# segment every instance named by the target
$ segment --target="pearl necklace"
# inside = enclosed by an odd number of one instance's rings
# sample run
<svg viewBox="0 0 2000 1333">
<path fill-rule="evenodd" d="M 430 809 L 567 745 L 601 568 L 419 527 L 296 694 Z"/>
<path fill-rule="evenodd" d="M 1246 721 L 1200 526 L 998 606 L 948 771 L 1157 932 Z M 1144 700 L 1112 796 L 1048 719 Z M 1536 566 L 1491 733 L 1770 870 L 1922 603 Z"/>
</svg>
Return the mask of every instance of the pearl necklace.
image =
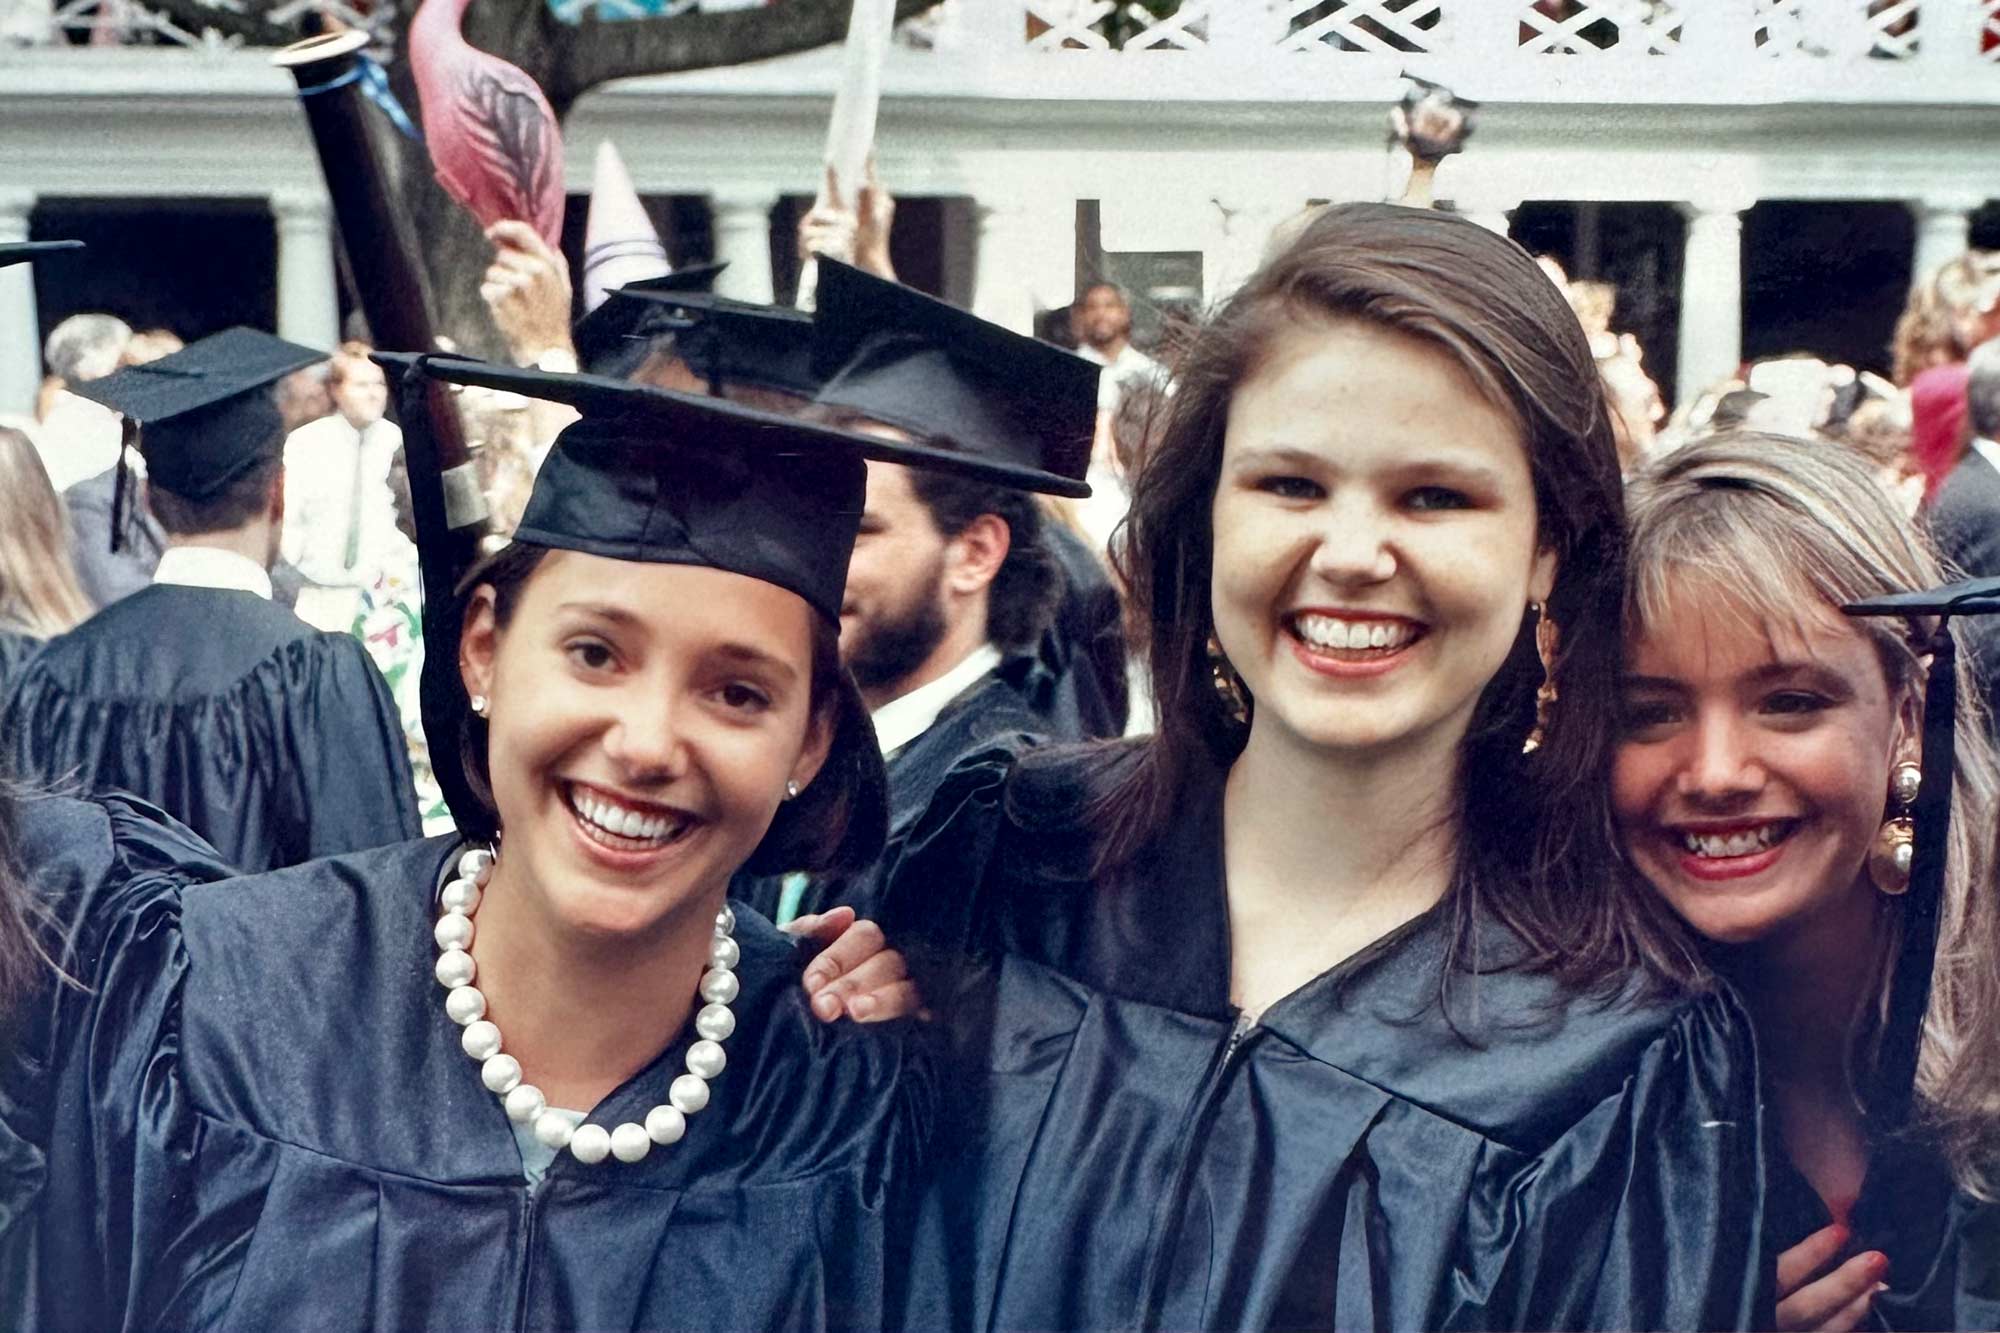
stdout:
<svg viewBox="0 0 2000 1333">
<path fill-rule="evenodd" d="M 667 1103 L 654 1106 L 641 1124 L 627 1122 L 610 1131 L 596 1124 L 573 1125 L 562 1113 L 548 1108 L 543 1092 L 525 1081 L 518 1059 L 502 1052 L 502 1034 L 485 1016 L 485 995 L 472 984 L 477 971 L 471 953 L 474 917 L 495 864 L 493 851 L 477 847 L 462 854 L 457 865 L 458 877 L 444 887 L 440 900 L 445 910 L 433 932 L 440 951 L 434 974 L 447 991 L 445 1010 L 462 1029 L 461 1046 L 469 1057 L 480 1062 L 482 1083 L 502 1100 L 506 1115 L 515 1123 L 530 1124 L 537 1140 L 558 1151 L 566 1146 L 578 1161 L 596 1165 L 609 1155 L 627 1163 L 642 1160 L 654 1144 L 668 1146 L 684 1137 L 687 1117 L 708 1105 L 708 1082 L 718 1077 L 727 1063 L 721 1043 L 734 1032 L 735 1020 L 729 1005 L 740 992 L 734 971 L 741 953 L 733 939 L 734 913 L 726 904 L 717 915 L 707 968 L 698 990 L 705 1003 L 694 1019 L 699 1039 L 686 1052 L 686 1072 L 671 1083 Z"/>
</svg>

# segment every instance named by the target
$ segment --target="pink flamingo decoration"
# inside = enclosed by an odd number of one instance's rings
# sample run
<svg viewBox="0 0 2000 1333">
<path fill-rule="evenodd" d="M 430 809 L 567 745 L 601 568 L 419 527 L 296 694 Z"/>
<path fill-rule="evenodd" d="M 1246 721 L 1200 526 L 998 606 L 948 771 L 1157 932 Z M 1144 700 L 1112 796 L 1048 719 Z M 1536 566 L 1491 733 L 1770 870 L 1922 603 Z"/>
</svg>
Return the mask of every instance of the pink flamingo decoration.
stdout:
<svg viewBox="0 0 2000 1333">
<path fill-rule="evenodd" d="M 412 21 L 409 37 L 410 68 L 419 94 L 425 137 L 438 182 L 485 227 L 506 219 L 519 219 L 534 227 L 552 248 L 559 247 L 565 197 L 561 130 L 553 110 L 535 81 L 517 66 L 469 45 L 461 33 L 462 17 L 471 0 L 423 0 Z"/>
</svg>

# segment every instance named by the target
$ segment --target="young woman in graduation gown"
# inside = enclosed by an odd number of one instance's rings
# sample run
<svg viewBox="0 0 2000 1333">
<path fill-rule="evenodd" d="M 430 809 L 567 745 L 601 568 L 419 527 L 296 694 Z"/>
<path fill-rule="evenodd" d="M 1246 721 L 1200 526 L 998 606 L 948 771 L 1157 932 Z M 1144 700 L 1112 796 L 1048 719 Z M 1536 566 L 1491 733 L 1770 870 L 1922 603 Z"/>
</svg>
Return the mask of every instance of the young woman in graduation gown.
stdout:
<svg viewBox="0 0 2000 1333">
<path fill-rule="evenodd" d="M 1388 205 L 1328 209 L 1226 304 L 1182 364 L 1168 429 L 1135 490 L 1123 560 L 1146 623 L 1160 732 L 1142 743 L 963 765 L 913 835 L 883 919 L 969 1066 L 917 1234 L 907 1320 L 912 1328 L 1735 1328 L 1769 1326 L 1774 1263 L 1760 1243 L 1763 1161 L 1749 1030 L 1726 996 L 1699 988 L 1656 903 L 1620 890 L 1607 805 L 1624 550 L 1619 468 L 1590 352 L 1563 298 L 1519 248 L 1461 218 Z"/>
<path fill-rule="evenodd" d="M 1779 1328 L 2000 1328 L 2000 895 L 1995 884 L 1996 765 L 1968 658 L 1957 658 L 1959 714 L 1937 720 L 1955 733 L 1955 775 L 1927 754 L 1923 646 L 1936 621 L 1842 615 L 1855 602 L 1943 582 L 1937 558 L 1860 461 L 1830 444 L 1740 433 L 1685 446 L 1633 480 L 1629 671 L 1613 796 L 1632 860 L 1668 904 L 1711 944 L 1712 962 L 1738 986 L 1759 1035 L 1769 1103 L 1789 1163 L 1775 1173 L 1770 1215 L 1779 1246 Z M 1928 1004 L 1898 1033 L 1898 960 L 1924 894 L 1936 893 L 1942 922 Z M 1923 788 L 1943 784 L 1950 800 L 1942 884 L 1913 883 L 1910 862 Z M 1919 1039 L 1914 1083 L 1896 1048 Z"/>
<path fill-rule="evenodd" d="M 880 753 L 835 649 L 840 592 L 865 476 L 851 437 L 722 405 L 605 383 L 610 419 L 585 413 L 545 462 L 515 546 L 470 580 L 457 649 L 468 715 L 433 749 L 463 755 L 484 809 L 459 812 L 465 831 L 208 886 L 165 875 L 109 876 L 74 915 L 77 980 L 53 1001 L 43 1088 L 7 1105 L 5 1129 L 46 1157 L 38 1196 L 0 1180 L 0 1201 L 32 1214 L 1 1236 L 8 1271 L 31 1275 L 0 1295 L 0 1324 L 12 1328 L 764 1328 L 880 1326 L 893 1296 L 896 1219 L 923 1145 L 932 1085 L 906 1031 L 813 1021 L 788 939 L 723 899 L 739 865 L 859 867 L 876 854 L 884 823 Z M 515 388 L 542 395 L 579 382 L 525 373 Z M 17 1122 L 36 1103 L 56 1107 L 52 1126 Z"/>
</svg>

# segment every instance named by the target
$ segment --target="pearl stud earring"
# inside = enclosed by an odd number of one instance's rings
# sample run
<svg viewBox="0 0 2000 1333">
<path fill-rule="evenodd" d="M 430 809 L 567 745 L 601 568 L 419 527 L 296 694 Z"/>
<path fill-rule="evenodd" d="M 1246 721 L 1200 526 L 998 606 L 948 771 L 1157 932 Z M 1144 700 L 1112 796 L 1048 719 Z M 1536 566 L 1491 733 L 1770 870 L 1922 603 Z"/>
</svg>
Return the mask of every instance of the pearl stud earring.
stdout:
<svg viewBox="0 0 2000 1333">
<path fill-rule="evenodd" d="M 486 695 L 480 694 L 472 694 L 469 703 L 473 713 L 483 718 L 487 715 L 489 708 L 489 701 Z"/>
<path fill-rule="evenodd" d="M 793 800 L 800 794 L 801 788 L 796 779 L 788 779 L 785 788 L 785 800 Z"/>
</svg>

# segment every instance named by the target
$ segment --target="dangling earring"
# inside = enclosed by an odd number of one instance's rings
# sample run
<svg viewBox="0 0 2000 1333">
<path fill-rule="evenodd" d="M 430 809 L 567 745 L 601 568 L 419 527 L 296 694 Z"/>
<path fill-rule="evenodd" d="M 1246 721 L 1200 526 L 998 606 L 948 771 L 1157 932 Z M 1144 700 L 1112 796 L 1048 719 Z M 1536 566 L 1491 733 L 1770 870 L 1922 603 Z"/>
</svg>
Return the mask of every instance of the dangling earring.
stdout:
<svg viewBox="0 0 2000 1333">
<path fill-rule="evenodd" d="M 473 713 L 482 718 L 486 717 L 489 709 L 489 701 L 486 695 L 480 694 L 474 694 L 470 696 L 469 705 Z"/>
<path fill-rule="evenodd" d="M 1888 896 L 1900 896 L 1908 890 L 1913 860 L 1914 826 L 1910 813 L 1921 784 L 1921 770 L 1917 765 L 1906 761 L 1896 765 L 1892 772 L 1889 792 L 1892 811 L 1878 831 L 1870 850 L 1868 864 L 1870 877 L 1879 891 Z"/>
<path fill-rule="evenodd" d="M 1521 749 L 1524 755 L 1536 752 L 1544 743 L 1552 717 L 1553 705 L 1558 701 L 1559 693 L 1554 677 L 1555 663 L 1559 645 L 1559 627 L 1541 602 L 1531 602 L 1530 606 L 1536 614 L 1535 647 L 1545 676 L 1535 696 L 1535 722 Z"/>
<path fill-rule="evenodd" d="M 1250 715 L 1249 697 L 1240 677 L 1228 660 L 1216 635 L 1212 633 L 1208 638 L 1207 650 L 1213 686 L 1230 720 L 1239 725 L 1247 725 Z"/>
</svg>

